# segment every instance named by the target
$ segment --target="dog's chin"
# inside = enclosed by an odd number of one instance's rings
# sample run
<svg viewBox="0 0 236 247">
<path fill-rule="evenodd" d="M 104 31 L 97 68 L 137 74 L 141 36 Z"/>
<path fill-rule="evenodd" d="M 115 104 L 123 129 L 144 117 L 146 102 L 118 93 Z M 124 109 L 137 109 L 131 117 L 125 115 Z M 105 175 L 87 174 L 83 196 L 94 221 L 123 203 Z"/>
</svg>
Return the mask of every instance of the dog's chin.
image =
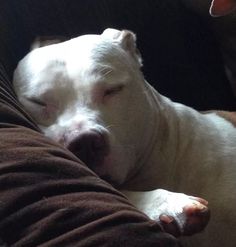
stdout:
<svg viewBox="0 0 236 247">
<path fill-rule="evenodd" d="M 109 154 L 103 157 L 98 157 L 94 159 L 92 159 L 82 160 L 78 155 L 77 157 L 81 159 L 85 164 L 87 166 L 101 178 L 116 187 L 117 187 L 123 184 L 126 180 L 127 175 L 128 171 L 127 172 L 125 168 L 124 170 L 124 164 L 120 163 L 119 158 L 114 157 L 112 154 Z"/>
</svg>

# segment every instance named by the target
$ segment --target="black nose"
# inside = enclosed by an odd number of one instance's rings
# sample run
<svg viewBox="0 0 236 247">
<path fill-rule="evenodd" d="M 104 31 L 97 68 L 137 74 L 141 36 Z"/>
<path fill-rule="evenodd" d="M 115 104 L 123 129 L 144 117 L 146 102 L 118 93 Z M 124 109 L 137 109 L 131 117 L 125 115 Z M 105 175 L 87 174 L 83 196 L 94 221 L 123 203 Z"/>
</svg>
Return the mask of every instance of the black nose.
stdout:
<svg viewBox="0 0 236 247">
<path fill-rule="evenodd" d="M 103 162 L 104 158 L 108 154 L 109 150 L 107 134 L 93 130 L 87 130 L 89 131 L 84 131 L 80 133 L 79 133 L 70 140 L 69 140 L 67 144 L 67 148 L 72 152 L 79 158 L 87 165 L 90 167 L 97 165 L 98 165 Z"/>
</svg>

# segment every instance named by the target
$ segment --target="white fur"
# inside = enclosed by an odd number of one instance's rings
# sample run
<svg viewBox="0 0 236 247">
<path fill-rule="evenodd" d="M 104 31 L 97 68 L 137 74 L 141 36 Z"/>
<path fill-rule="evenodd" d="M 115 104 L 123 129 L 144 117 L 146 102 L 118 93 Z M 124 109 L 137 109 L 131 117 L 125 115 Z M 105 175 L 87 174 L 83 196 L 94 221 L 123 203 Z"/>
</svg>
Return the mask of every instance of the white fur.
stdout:
<svg viewBox="0 0 236 247">
<path fill-rule="evenodd" d="M 235 228 L 236 224 L 236 196 L 234 192 L 236 185 L 236 130 L 232 124 L 214 114 L 202 114 L 186 106 L 176 103 L 161 95 L 145 81 L 140 70 L 141 58 L 136 52 L 135 37 L 131 32 L 108 29 L 101 35 L 85 35 L 60 44 L 52 45 L 34 50 L 30 53 L 19 63 L 14 76 L 14 85 L 19 99 L 31 115 L 40 125 L 45 134 L 63 144 L 67 138 L 72 138 L 87 129 L 94 129 L 107 132 L 110 148 L 109 153 L 99 165 L 93 168 L 96 173 L 105 178 L 109 178 L 112 183 L 124 189 L 131 190 L 154 190 L 153 192 L 139 193 L 137 202 L 137 194 L 127 193 L 131 200 L 141 209 L 151 217 L 156 219 L 161 213 L 175 215 L 177 222 L 182 228 L 187 217 L 183 213 L 184 206 L 196 203 L 201 204 L 191 197 L 156 189 L 161 188 L 203 197 L 209 201 L 212 212 L 211 223 L 204 233 L 187 240 L 186 246 L 198 246 L 207 247 L 212 246 L 219 247 L 223 246 L 234 247 L 236 240 Z M 146 205 L 140 204 L 142 200 L 147 201 Z M 173 205 L 175 201 L 179 200 L 177 204 Z"/>
</svg>

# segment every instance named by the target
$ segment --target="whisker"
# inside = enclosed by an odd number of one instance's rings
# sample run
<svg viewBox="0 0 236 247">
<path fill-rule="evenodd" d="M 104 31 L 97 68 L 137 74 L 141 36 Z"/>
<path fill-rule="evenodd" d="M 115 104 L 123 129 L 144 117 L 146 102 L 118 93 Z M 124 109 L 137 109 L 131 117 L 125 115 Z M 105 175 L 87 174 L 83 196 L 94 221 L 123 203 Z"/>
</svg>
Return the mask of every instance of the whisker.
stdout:
<svg viewBox="0 0 236 247">
<path fill-rule="evenodd" d="M 111 67 L 107 66 L 102 66 L 98 69 L 98 73 L 105 77 L 106 76 L 113 72 L 113 69 Z"/>
<path fill-rule="evenodd" d="M 107 129 L 111 129 L 109 128 L 116 126 L 113 124 L 105 126 L 103 126 Z"/>
</svg>

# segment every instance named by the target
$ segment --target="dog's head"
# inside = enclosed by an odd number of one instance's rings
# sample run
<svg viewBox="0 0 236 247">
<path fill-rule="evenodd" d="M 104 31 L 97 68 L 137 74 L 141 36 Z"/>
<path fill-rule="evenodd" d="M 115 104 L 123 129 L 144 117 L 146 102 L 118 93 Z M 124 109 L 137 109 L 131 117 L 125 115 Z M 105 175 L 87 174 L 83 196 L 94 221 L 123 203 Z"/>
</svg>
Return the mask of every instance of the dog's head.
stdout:
<svg viewBox="0 0 236 247">
<path fill-rule="evenodd" d="M 107 29 L 100 35 L 85 35 L 62 43 L 50 45 L 33 50 L 20 62 L 14 74 L 14 86 L 19 99 L 26 109 L 37 122 L 45 134 L 65 146 L 101 176 L 119 184 L 123 183 L 131 174 L 142 153 L 142 146 L 146 136 L 150 104 L 146 95 L 146 88 L 141 70 L 141 59 L 136 47 L 135 36 L 132 32 L 124 30 Z"/>
</svg>

